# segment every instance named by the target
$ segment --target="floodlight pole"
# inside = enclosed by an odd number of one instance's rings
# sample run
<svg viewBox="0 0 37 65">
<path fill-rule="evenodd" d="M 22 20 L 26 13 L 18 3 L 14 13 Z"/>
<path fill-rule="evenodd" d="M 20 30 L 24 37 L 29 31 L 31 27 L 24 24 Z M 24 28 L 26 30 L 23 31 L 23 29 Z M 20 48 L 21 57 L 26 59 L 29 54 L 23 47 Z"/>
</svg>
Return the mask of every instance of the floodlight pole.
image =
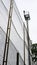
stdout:
<svg viewBox="0 0 37 65">
<path fill-rule="evenodd" d="M 23 22 L 23 31 L 24 43 L 24 65 L 25 65 L 25 24 Z"/>
<path fill-rule="evenodd" d="M 23 11 L 24 13 L 24 17 L 26 21 L 27 27 L 27 35 L 28 47 L 28 56 L 29 60 L 28 58 L 29 61 L 29 65 L 31 65 L 30 60 L 30 55 L 29 44 L 29 29 L 28 24 L 28 20 L 30 20 L 30 16 L 28 12 L 28 14 L 25 14 L 25 11 Z"/>
</svg>

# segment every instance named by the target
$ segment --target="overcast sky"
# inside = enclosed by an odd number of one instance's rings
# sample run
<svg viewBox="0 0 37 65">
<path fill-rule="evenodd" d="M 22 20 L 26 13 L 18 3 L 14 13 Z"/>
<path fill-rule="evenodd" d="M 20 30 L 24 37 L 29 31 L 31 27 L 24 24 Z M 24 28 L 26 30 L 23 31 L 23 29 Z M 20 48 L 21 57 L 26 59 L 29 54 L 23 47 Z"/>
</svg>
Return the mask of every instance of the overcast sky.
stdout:
<svg viewBox="0 0 37 65">
<path fill-rule="evenodd" d="M 37 44 L 37 0 L 15 0 L 18 8 L 23 19 L 24 22 L 23 11 L 23 10 L 28 11 L 29 11 L 31 20 L 29 22 L 29 29 L 30 37 L 33 43 L 35 43 L 36 42 Z"/>
</svg>

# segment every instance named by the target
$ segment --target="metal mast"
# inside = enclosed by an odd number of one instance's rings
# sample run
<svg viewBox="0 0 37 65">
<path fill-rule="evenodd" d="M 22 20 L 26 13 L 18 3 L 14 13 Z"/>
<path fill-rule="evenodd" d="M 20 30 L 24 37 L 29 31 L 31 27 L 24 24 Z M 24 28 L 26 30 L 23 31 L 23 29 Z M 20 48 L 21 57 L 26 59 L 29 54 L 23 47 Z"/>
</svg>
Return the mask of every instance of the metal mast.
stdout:
<svg viewBox="0 0 37 65">
<path fill-rule="evenodd" d="M 9 14 L 8 21 L 7 30 L 5 43 L 4 53 L 3 57 L 3 61 L 2 65 L 7 65 L 8 55 L 9 46 L 10 34 L 11 24 L 12 20 L 12 16 L 13 4 L 13 0 L 10 0 L 10 5 Z"/>
<path fill-rule="evenodd" d="M 30 20 L 30 16 L 28 11 L 27 14 L 24 10 L 24 17 L 26 21 L 27 25 L 27 35 L 28 47 L 28 56 L 29 60 L 28 58 L 29 62 L 29 65 L 31 65 L 30 62 L 30 55 L 29 44 L 29 29 L 28 24 L 28 20 Z"/>
<path fill-rule="evenodd" d="M 24 42 L 24 65 L 25 65 L 25 24 L 23 22 L 23 30 Z"/>
</svg>

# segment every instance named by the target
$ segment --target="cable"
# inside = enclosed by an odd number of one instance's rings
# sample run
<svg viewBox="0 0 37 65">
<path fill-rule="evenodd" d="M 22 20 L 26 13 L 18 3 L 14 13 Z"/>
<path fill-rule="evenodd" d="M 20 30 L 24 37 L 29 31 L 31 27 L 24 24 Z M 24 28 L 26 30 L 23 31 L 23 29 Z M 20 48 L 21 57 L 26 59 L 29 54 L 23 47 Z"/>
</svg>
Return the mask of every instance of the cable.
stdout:
<svg viewBox="0 0 37 65">
<path fill-rule="evenodd" d="M 8 12 L 8 11 L 2 0 L 1 1 L 3 5 L 6 10 L 7 14 Z"/>
</svg>

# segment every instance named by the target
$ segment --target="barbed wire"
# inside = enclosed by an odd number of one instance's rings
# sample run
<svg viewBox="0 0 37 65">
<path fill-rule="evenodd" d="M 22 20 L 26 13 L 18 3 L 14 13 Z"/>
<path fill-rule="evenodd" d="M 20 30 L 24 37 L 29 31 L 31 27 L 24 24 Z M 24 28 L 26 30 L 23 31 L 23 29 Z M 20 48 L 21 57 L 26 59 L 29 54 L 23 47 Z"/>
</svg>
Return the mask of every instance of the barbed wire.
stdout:
<svg viewBox="0 0 37 65">
<path fill-rule="evenodd" d="M 2 0 L 1 1 L 1 2 L 6 10 L 7 14 L 8 12 L 8 11 Z"/>
</svg>

